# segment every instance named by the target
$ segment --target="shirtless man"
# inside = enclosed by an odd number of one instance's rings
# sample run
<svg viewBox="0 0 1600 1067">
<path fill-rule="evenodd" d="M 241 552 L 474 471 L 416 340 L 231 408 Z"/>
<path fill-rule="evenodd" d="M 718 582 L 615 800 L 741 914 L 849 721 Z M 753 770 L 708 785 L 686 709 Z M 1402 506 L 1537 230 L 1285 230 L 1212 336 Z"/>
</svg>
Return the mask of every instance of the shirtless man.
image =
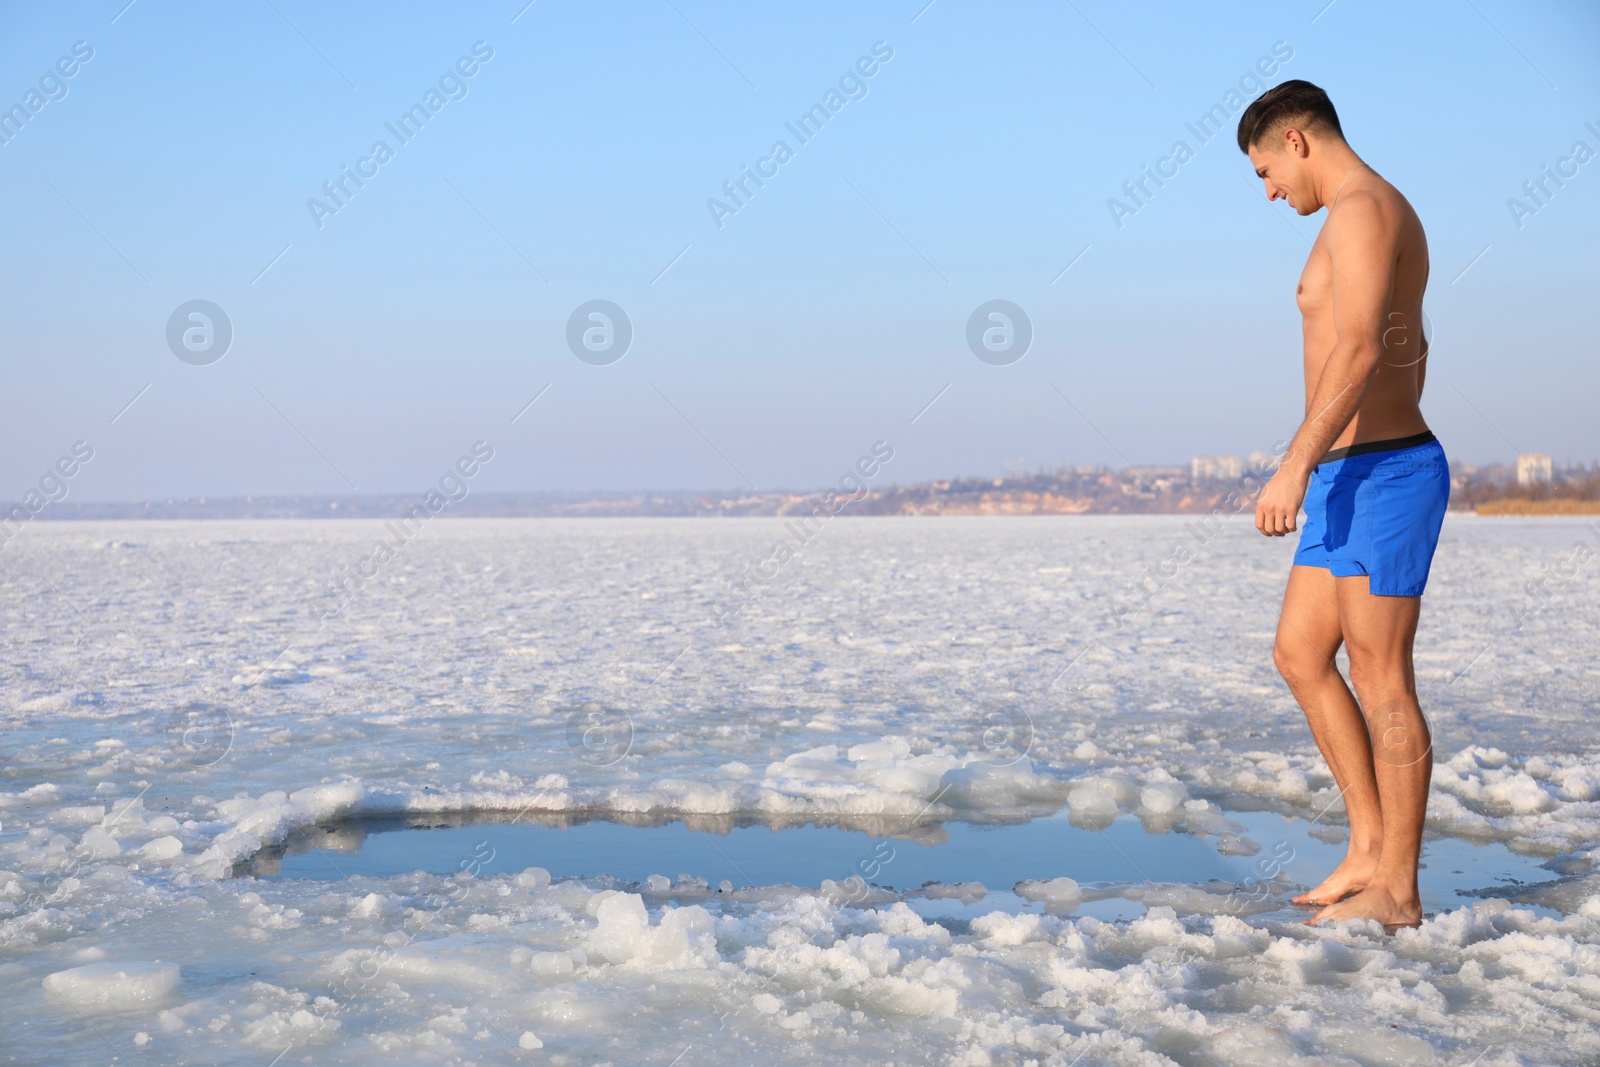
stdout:
<svg viewBox="0 0 1600 1067">
<path fill-rule="evenodd" d="M 1448 460 L 1418 410 L 1428 354 L 1421 307 L 1430 265 L 1423 227 L 1408 201 L 1350 148 L 1324 90 L 1295 79 L 1268 90 L 1242 114 L 1237 137 L 1271 200 L 1284 199 L 1302 216 L 1329 209 L 1296 289 L 1303 322 L 1306 410 L 1280 466 L 1258 497 L 1255 526 L 1267 537 L 1294 533 L 1303 502 L 1306 518 L 1285 593 L 1274 649 L 1274 661 L 1300 704 L 1345 801 L 1351 831 L 1345 858 L 1323 882 L 1294 901 L 1321 908 L 1310 921 L 1373 918 L 1390 929 L 1421 923 L 1417 869 L 1432 767 L 1431 735 L 1416 698 L 1412 653 L 1422 594 L 1449 496 Z M 1334 663 L 1341 643 L 1347 649 L 1354 695 Z"/>
</svg>

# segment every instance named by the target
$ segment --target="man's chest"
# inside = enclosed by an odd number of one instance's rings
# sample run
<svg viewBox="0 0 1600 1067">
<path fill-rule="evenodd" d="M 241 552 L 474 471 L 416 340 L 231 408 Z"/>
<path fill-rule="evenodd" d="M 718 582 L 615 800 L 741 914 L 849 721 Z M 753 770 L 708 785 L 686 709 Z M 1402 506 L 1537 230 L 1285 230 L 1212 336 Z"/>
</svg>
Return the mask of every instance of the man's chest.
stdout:
<svg viewBox="0 0 1600 1067">
<path fill-rule="evenodd" d="M 1298 280 L 1296 292 L 1296 301 L 1303 315 L 1310 317 L 1327 309 L 1331 303 L 1334 266 L 1319 240 L 1314 246 Z"/>
</svg>

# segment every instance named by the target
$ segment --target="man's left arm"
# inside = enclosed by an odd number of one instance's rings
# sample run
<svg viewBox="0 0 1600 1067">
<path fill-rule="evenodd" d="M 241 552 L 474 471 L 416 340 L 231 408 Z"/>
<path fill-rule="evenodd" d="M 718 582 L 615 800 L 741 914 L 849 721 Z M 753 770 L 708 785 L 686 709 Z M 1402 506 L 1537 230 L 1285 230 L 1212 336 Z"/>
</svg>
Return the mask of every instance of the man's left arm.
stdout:
<svg viewBox="0 0 1600 1067">
<path fill-rule="evenodd" d="M 1355 416 L 1377 371 L 1382 351 L 1381 335 L 1392 292 L 1399 230 L 1387 221 L 1378 200 L 1368 194 L 1352 197 L 1340 212 L 1326 224 L 1325 243 L 1333 266 L 1332 311 L 1337 340 L 1322 369 L 1304 420 L 1292 440 L 1276 474 L 1262 490 L 1256 512 L 1256 526 L 1264 535 L 1279 536 L 1294 531 L 1312 469 Z"/>
</svg>

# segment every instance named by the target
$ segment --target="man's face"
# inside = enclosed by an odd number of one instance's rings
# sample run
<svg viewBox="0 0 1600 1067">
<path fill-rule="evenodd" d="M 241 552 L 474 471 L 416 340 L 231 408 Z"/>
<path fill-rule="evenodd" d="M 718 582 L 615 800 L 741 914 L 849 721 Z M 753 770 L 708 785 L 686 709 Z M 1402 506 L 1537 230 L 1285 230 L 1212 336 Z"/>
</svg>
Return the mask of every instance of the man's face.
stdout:
<svg viewBox="0 0 1600 1067">
<path fill-rule="evenodd" d="M 1277 150 L 1270 150 L 1261 145 L 1251 145 L 1247 154 L 1258 176 L 1263 180 L 1265 192 L 1269 200 L 1285 199 L 1299 215 L 1310 215 L 1322 206 L 1314 202 L 1310 178 L 1304 160 L 1286 143 Z"/>
</svg>

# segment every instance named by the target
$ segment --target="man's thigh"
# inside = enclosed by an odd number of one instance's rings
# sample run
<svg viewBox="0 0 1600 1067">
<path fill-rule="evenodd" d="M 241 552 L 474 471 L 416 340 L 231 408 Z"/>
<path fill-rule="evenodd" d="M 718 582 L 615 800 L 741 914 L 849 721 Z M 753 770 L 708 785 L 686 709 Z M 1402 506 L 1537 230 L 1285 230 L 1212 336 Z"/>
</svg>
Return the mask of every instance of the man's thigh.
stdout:
<svg viewBox="0 0 1600 1067">
<path fill-rule="evenodd" d="M 1326 567 L 1296 565 L 1291 568 L 1278 626 L 1276 642 L 1279 654 L 1325 662 L 1332 669 L 1335 655 L 1343 638 L 1335 578 Z"/>
<path fill-rule="evenodd" d="M 1421 596 L 1397 596 L 1375 595 L 1370 592 L 1368 575 L 1334 578 L 1339 624 L 1354 670 L 1365 669 L 1403 672 L 1407 686 L 1411 679 L 1412 648 L 1420 614 Z"/>
</svg>

